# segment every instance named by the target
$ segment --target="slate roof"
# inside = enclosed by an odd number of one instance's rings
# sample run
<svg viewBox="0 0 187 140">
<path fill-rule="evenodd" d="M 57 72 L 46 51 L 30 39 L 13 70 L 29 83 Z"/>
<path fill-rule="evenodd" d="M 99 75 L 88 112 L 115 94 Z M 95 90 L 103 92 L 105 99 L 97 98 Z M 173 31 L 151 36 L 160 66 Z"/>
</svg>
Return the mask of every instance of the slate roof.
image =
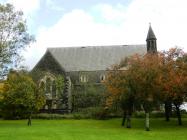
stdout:
<svg viewBox="0 0 187 140">
<path fill-rule="evenodd" d="M 156 41 L 156 37 L 150 24 L 149 28 L 146 41 L 150 39 L 155 39 Z"/>
<path fill-rule="evenodd" d="M 49 52 L 55 59 L 66 72 L 73 71 L 90 71 L 105 70 L 110 67 L 110 66 L 120 62 L 124 58 L 137 53 L 140 54 L 145 54 L 147 49 L 145 45 L 114 45 L 110 46 L 98 46 L 78 47 L 70 47 L 52 48 L 48 48 L 46 54 Z"/>
</svg>

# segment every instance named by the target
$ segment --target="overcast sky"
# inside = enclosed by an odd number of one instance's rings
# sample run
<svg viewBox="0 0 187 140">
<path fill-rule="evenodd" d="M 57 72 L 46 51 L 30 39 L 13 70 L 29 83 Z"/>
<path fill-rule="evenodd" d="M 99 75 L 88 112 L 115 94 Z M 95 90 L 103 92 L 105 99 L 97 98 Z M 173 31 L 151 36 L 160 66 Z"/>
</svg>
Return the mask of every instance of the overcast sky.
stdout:
<svg viewBox="0 0 187 140">
<path fill-rule="evenodd" d="M 132 44 L 146 44 L 145 40 L 147 35 L 149 24 L 151 22 L 152 27 L 157 38 L 158 50 L 167 50 L 172 47 L 178 46 L 187 51 L 187 4 L 187 0 L 118 0 L 116 3 L 116 0 L 0 0 L 1 4 L 8 2 L 13 4 L 18 10 L 22 10 L 25 14 L 29 31 L 31 34 L 35 35 L 36 41 L 34 44 L 23 53 L 25 58 L 25 64 L 31 69 L 39 60 L 45 52 L 47 47 L 59 47 L 80 46 L 103 45 L 114 45 L 121 44 L 125 45 Z"/>
</svg>

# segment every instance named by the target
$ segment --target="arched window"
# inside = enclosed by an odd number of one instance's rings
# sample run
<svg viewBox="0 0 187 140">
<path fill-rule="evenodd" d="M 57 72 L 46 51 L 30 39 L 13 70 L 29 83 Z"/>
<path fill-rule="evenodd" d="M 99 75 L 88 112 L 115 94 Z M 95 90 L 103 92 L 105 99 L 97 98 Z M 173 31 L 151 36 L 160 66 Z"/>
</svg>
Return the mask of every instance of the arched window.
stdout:
<svg viewBox="0 0 187 140">
<path fill-rule="evenodd" d="M 50 94 L 51 92 L 51 82 L 50 78 L 47 78 L 46 81 L 46 94 Z"/>
<path fill-rule="evenodd" d="M 45 89 L 45 85 L 44 81 L 41 81 L 39 85 L 40 88 Z"/>
<path fill-rule="evenodd" d="M 85 74 L 84 78 L 84 82 L 87 82 L 88 80 L 87 76 Z"/>
<path fill-rule="evenodd" d="M 87 81 L 88 83 L 88 76 L 86 75 L 80 75 L 80 82 L 86 83 Z"/>
<path fill-rule="evenodd" d="M 80 78 L 80 82 L 83 82 L 83 75 L 81 75 Z"/>
<path fill-rule="evenodd" d="M 104 74 L 100 76 L 100 80 L 102 83 L 105 79 L 105 75 Z"/>
<path fill-rule="evenodd" d="M 56 84 L 55 79 L 52 83 L 52 98 L 56 98 Z"/>
<path fill-rule="evenodd" d="M 151 50 L 152 43 L 153 42 L 149 41 L 149 50 Z"/>
</svg>

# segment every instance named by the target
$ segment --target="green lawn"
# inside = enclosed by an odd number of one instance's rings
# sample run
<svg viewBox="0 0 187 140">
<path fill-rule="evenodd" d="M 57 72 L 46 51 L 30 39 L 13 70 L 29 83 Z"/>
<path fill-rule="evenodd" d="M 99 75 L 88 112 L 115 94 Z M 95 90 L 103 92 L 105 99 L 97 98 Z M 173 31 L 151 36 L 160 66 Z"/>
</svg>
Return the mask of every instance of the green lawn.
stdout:
<svg viewBox="0 0 187 140">
<path fill-rule="evenodd" d="M 31 127 L 26 126 L 27 121 L 25 120 L 12 121 L 0 120 L 0 140 L 187 140 L 187 119 L 183 120 L 183 126 L 178 126 L 176 120 L 172 120 L 169 124 L 162 119 L 151 119 L 151 131 L 148 132 L 144 131 L 144 119 L 133 119 L 132 124 L 133 128 L 129 129 L 120 127 L 121 119 L 112 119 L 103 121 L 99 120 L 33 120 L 32 123 L 33 123 Z"/>
</svg>

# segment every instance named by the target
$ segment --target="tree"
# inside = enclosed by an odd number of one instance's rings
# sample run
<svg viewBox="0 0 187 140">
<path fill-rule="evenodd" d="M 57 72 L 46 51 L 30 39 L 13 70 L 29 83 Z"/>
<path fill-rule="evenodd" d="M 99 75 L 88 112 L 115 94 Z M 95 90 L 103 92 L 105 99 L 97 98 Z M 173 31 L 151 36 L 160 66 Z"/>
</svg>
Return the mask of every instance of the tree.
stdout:
<svg viewBox="0 0 187 140">
<path fill-rule="evenodd" d="M 134 96 L 132 96 L 132 94 L 130 90 L 130 88 L 128 92 L 127 90 L 127 93 L 121 95 L 120 101 L 121 103 L 121 108 L 122 108 L 124 112 L 123 116 L 122 125 L 123 126 L 125 125 L 125 121 L 127 118 L 126 126 L 127 128 L 131 128 L 131 117 L 133 110 L 134 103 L 135 99 L 134 101 Z"/>
<path fill-rule="evenodd" d="M 163 53 L 164 58 L 162 62 L 162 66 L 160 69 L 160 74 L 157 80 L 157 84 L 160 91 L 159 90 L 160 98 L 165 103 L 165 107 L 166 119 L 168 122 L 169 120 L 171 109 L 171 104 L 173 103 L 175 106 L 178 119 L 178 124 L 181 125 L 182 125 L 180 110 L 180 106 L 185 100 L 186 95 L 187 91 L 187 64 L 185 60 L 186 55 L 185 57 L 183 50 L 177 48 L 173 48 L 168 51 Z"/>
<path fill-rule="evenodd" d="M 9 67 L 10 69 L 11 64 L 17 65 L 20 60 L 21 60 L 20 51 L 23 49 L 33 41 L 35 41 L 34 40 L 33 36 L 29 35 L 28 31 L 27 33 L 27 28 L 25 20 L 23 18 L 23 12 L 19 11 L 15 11 L 14 7 L 10 4 L 2 5 L 0 3 L 0 76 L 1 78 L 7 74 Z"/>
<path fill-rule="evenodd" d="M 37 87 L 33 81 L 32 78 L 29 77 L 27 73 L 23 72 L 11 71 L 8 75 L 7 79 L 4 83 L 3 94 L 2 105 L 3 117 L 8 118 L 14 119 L 19 118 L 23 118 L 27 117 L 29 121 L 27 123 L 31 125 L 31 117 L 32 113 L 39 110 L 44 104 L 45 103 L 44 92 L 42 88 L 37 88 Z"/>
<path fill-rule="evenodd" d="M 111 105 L 112 107 L 113 103 L 118 102 L 120 101 L 121 107 L 123 111 L 123 115 L 122 126 L 124 126 L 125 124 L 125 120 L 127 120 L 126 125 L 127 129 L 128 128 L 131 128 L 131 116 L 133 111 L 133 107 L 135 100 L 135 89 L 134 91 L 131 87 L 131 83 L 130 79 L 126 70 L 127 68 L 127 64 L 128 60 L 126 59 L 125 59 L 119 64 L 114 65 L 108 72 L 107 77 L 107 78 L 104 82 L 108 91 L 108 95 L 106 103 L 106 105 L 110 107 Z"/>
<path fill-rule="evenodd" d="M 152 109 L 153 104 L 154 105 L 155 101 L 154 99 L 157 92 L 158 91 L 155 85 L 155 80 L 159 73 L 159 59 L 158 54 L 147 54 L 143 56 L 137 55 L 135 55 L 127 59 L 123 62 L 112 69 L 109 73 L 107 77 L 108 77 L 106 84 L 106 87 L 107 85 L 109 92 L 114 96 L 111 98 L 121 97 L 122 107 L 125 112 L 124 111 L 124 116 L 126 115 L 127 120 L 132 113 L 132 109 L 136 102 L 138 102 L 139 106 L 143 106 L 146 116 L 145 126 L 147 131 L 149 131 L 149 114 Z M 122 125 L 125 122 L 123 121 Z M 122 120 L 125 120 L 125 116 L 124 119 Z M 126 123 L 129 124 L 129 122 Z"/>
<path fill-rule="evenodd" d="M 149 131 L 149 114 L 152 110 L 152 107 L 156 104 L 157 98 L 155 95 L 156 95 L 158 91 L 155 85 L 155 81 L 159 74 L 159 70 L 160 54 L 153 54 L 149 53 L 143 56 L 136 55 L 130 58 L 129 61 L 129 67 L 127 71 L 128 75 L 129 78 L 130 76 L 130 80 L 133 81 L 131 85 L 129 86 L 131 89 L 136 91 L 136 95 L 135 97 L 137 101 L 139 101 L 143 108 L 145 112 L 146 116 L 145 123 L 145 127 L 146 131 Z"/>
<path fill-rule="evenodd" d="M 132 106 L 134 106 L 137 101 L 141 107 L 142 106 L 145 112 L 146 116 L 145 127 L 148 132 L 149 128 L 149 114 L 152 110 L 154 106 L 158 104 L 165 103 L 165 108 L 166 119 L 168 119 L 170 114 L 171 106 L 173 104 L 175 105 L 178 118 L 179 125 L 182 125 L 180 110 L 180 105 L 185 101 L 187 90 L 187 68 L 186 57 L 181 49 L 175 48 L 168 51 L 160 53 L 154 54 L 149 53 L 143 56 L 137 55 L 132 56 L 114 67 L 109 71 L 106 82 L 106 86 L 110 94 L 109 99 L 110 103 L 116 99 L 116 98 L 120 98 L 124 112 L 124 116 L 127 116 L 127 111 L 131 110 Z M 125 117 L 124 117 L 122 125 L 125 121 Z"/>
</svg>

